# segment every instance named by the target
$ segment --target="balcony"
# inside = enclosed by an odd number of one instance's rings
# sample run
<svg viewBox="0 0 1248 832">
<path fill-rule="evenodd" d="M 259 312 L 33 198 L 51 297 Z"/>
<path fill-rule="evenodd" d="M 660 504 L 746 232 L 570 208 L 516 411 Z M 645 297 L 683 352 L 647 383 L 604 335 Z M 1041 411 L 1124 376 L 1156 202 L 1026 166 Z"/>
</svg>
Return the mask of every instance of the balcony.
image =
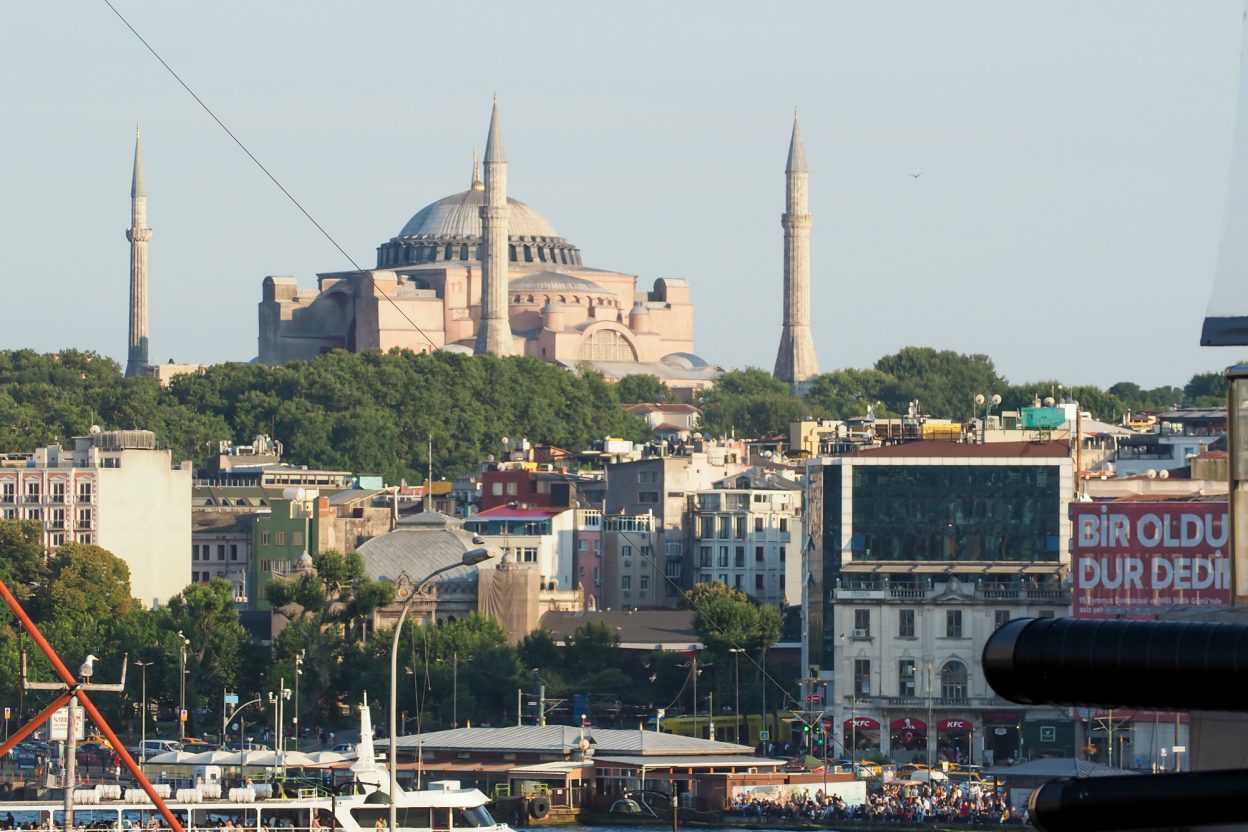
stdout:
<svg viewBox="0 0 1248 832">
<path fill-rule="evenodd" d="M 1017 707 L 1018 706 L 998 697 L 931 697 L 930 702 L 931 707 L 944 708 L 983 709 L 997 709 Z M 855 705 L 860 708 L 869 707 L 878 707 L 888 709 L 926 709 L 929 705 L 929 698 L 925 696 L 857 696 Z M 846 697 L 847 704 L 851 698 Z"/>
<path fill-rule="evenodd" d="M 977 599 L 989 601 L 1011 601 L 1049 603 L 1069 603 L 1071 599 L 1071 590 L 1056 583 L 1047 583 L 1032 585 L 1015 582 L 984 582 L 977 583 L 976 590 Z"/>
</svg>

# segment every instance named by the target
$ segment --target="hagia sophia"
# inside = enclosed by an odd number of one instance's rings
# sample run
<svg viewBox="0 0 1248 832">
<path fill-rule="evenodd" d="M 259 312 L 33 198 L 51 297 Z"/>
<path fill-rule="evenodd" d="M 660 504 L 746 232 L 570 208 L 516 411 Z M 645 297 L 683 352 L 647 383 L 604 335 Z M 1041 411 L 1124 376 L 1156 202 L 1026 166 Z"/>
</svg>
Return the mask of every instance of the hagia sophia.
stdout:
<svg viewBox="0 0 1248 832">
<path fill-rule="evenodd" d="M 308 359 L 337 348 L 353 351 L 405 349 L 424 354 L 436 350 L 528 356 L 574 369 L 588 365 L 612 380 L 635 374 L 653 374 L 673 389 L 688 391 L 710 384 L 724 370 L 694 353 L 694 311 L 689 284 L 682 278 L 658 277 L 649 289 L 639 288 L 637 275 L 584 265 L 581 251 L 535 208 L 507 195 L 507 170 L 498 105 L 495 100 L 484 153 L 484 176 L 474 152 L 469 188 L 421 207 L 393 237 L 378 246 L 376 268 L 319 273 L 315 289 L 301 289 L 294 276 L 266 276 L 258 311 L 258 363 L 273 365 Z M 781 216 L 784 233 L 784 322 L 774 374 L 798 389 L 818 373 L 809 323 L 809 226 L 805 155 L 795 116 L 786 172 L 786 212 Z M 131 277 L 131 372 L 143 372 L 146 364 L 146 202 L 136 141 Z"/>
</svg>

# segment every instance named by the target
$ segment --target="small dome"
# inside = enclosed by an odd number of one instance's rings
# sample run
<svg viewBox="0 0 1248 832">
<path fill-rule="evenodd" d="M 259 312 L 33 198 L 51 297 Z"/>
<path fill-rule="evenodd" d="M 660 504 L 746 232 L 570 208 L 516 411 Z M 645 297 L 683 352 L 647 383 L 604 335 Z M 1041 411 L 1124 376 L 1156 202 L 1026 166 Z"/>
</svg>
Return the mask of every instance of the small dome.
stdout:
<svg viewBox="0 0 1248 832">
<path fill-rule="evenodd" d="M 509 292 L 574 292 L 612 296 L 611 292 L 592 281 L 571 275 L 557 272 L 541 271 L 509 281 Z"/>
<path fill-rule="evenodd" d="M 407 223 L 399 233 L 398 237 L 469 238 L 479 238 L 482 234 L 482 223 L 479 212 L 484 203 L 484 190 L 469 189 L 443 198 L 421 209 Z M 533 208 L 522 202 L 509 198 L 510 216 L 508 226 L 508 237 L 538 237 L 557 238 L 561 236 L 547 219 Z"/>
</svg>

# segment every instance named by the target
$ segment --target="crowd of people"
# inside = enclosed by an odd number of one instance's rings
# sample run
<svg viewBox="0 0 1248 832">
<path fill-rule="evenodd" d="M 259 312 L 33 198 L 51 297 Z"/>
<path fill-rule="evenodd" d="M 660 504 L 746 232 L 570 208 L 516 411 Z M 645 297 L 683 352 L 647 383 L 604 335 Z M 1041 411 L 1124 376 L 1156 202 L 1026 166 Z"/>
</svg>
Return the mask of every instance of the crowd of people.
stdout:
<svg viewBox="0 0 1248 832">
<path fill-rule="evenodd" d="M 766 795 L 741 795 L 733 800 L 728 813 L 744 816 L 796 821 L 825 822 L 845 820 L 950 824 L 959 823 L 980 825 L 1027 824 L 1027 812 L 1011 806 L 1000 794 L 973 784 L 969 786 L 886 783 L 879 789 L 868 794 L 866 803 L 850 806 L 837 794 L 818 791 L 811 795 L 792 794 L 786 797 L 774 797 Z"/>
</svg>

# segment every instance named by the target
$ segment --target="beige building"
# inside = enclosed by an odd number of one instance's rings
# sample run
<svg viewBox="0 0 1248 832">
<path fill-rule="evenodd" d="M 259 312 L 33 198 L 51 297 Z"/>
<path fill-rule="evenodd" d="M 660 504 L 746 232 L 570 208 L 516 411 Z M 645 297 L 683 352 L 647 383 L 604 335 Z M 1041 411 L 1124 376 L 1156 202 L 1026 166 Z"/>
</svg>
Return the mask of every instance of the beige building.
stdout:
<svg viewBox="0 0 1248 832">
<path fill-rule="evenodd" d="M 0 469 L 0 511 L 5 519 L 33 520 L 44 524 L 43 544 L 49 553 L 68 542 L 100 545 L 126 562 L 130 569 L 132 594 L 145 605 L 160 605 L 191 582 L 191 463 L 172 464 L 170 450 L 157 448 L 155 434 L 145 430 L 103 431 L 94 428 L 89 436 L 75 438 L 71 450 L 53 444 L 28 455 L 8 455 Z"/>
<path fill-rule="evenodd" d="M 259 361 L 272 365 L 310 358 L 332 349 L 430 352 L 443 349 L 526 355 L 573 368 L 582 362 L 602 363 L 610 376 L 647 371 L 645 365 L 675 369 L 693 381 L 716 372 L 693 354 L 693 306 L 685 279 L 661 277 L 649 289 L 641 288 L 634 274 L 586 266 L 581 251 L 535 208 L 506 196 L 506 168 L 496 107 L 490 129 L 484 181 L 475 160 L 468 189 L 437 200 L 415 213 L 395 236 L 379 245 L 375 269 L 321 273 L 315 290 L 302 290 L 292 276 L 266 276 L 259 311 Z M 487 348 L 478 343 L 487 282 L 494 288 L 488 304 L 494 322 Z M 482 275 L 488 260 L 494 273 Z"/>
</svg>

